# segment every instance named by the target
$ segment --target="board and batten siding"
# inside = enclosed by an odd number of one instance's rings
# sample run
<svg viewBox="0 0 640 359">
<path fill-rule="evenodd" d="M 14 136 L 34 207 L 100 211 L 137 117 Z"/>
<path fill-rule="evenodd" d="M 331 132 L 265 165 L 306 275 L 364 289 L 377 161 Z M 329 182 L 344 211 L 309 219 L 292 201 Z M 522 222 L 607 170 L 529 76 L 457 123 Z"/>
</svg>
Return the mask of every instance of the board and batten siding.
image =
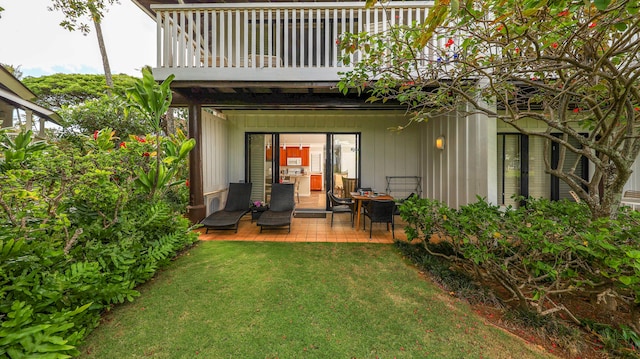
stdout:
<svg viewBox="0 0 640 359">
<path fill-rule="evenodd" d="M 632 167 L 633 173 L 625 185 L 623 191 L 630 190 L 636 190 L 640 189 L 640 156 L 634 163 Z M 547 127 L 544 123 L 531 119 L 524 119 L 521 125 L 528 130 L 542 132 L 546 131 Z M 502 121 L 497 121 L 497 129 L 499 133 L 518 133 L 518 131 L 512 126 Z M 589 162 L 589 177 L 594 173 L 593 163 Z"/>
<path fill-rule="evenodd" d="M 454 208 L 477 201 L 476 195 L 483 197 L 492 203 L 497 203 L 497 147 L 496 120 L 481 114 L 475 114 L 464 118 L 453 113 L 428 120 L 422 129 L 423 143 L 423 197 L 439 200 Z M 436 139 L 441 136 L 445 138 L 445 146 L 443 150 L 436 149 Z"/>
<path fill-rule="evenodd" d="M 228 122 L 223 114 L 213 111 L 204 108 L 201 115 L 202 125 L 202 134 L 201 147 L 202 155 L 203 185 L 204 199 L 207 210 L 207 215 L 214 211 L 222 209 L 225 204 L 229 180 L 228 169 L 228 153 L 229 149 L 228 134 Z"/>
<path fill-rule="evenodd" d="M 317 133 L 361 133 L 361 150 L 362 154 L 361 175 L 362 185 L 374 188 L 379 191 L 384 191 L 386 187 L 386 176 L 421 176 L 420 131 L 415 127 L 402 131 L 392 131 L 388 129 L 406 124 L 407 119 L 403 111 L 367 110 L 226 110 L 225 114 L 228 120 L 228 158 L 230 179 L 240 180 L 245 178 L 245 146 L 244 141 L 246 132 Z"/>
</svg>

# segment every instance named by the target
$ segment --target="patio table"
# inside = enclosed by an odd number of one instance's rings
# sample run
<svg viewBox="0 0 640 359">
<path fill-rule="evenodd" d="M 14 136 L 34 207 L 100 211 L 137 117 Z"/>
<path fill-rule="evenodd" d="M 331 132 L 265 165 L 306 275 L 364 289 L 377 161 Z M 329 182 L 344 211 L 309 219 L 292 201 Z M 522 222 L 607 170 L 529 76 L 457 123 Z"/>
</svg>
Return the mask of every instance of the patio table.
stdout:
<svg viewBox="0 0 640 359">
<path fill-rule="evenodd" d="M 356 211 L 355 216 L 355 226 L 356 230 L 359 230 L 360 217 L 361 213 L 362 202 L 372 200 L 394 200 L 394 198 L 387 194 L 380 194 L 376 195 L 370 194 L 361 195 L 357 192 L 350 192 L 351 196 L 355 202 Z"/>
</svg>

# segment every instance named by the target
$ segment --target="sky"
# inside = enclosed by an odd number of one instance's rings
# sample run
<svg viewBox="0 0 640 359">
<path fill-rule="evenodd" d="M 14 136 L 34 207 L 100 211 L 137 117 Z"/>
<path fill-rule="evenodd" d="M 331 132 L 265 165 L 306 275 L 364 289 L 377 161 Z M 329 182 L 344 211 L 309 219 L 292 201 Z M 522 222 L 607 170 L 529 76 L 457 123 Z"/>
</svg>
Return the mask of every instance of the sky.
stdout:
<svg viewBox="0 0 640 359">
<path fill-rule="evenodd" d="M 0 0 L 0 6 L 5 9 L 0 15 L 0 63 L 21 67 L 23 77 L 48 75 L 58 73 L 104 74 L 101 57 L 93 24 L 90 24 L 91 32 L 85 36 L 79 31 L 71 32 L 62 28 L 59 24 L 64 18 L 63 13 L 47 11 L 51 0 Z M 102 24 L 103 34 L 112 74 L 122 73 L 140 77 L 142 67 L 146 65 L 154 66 L 156 62 L 156 23 L 130 0 L 120 0 L 120 4 L 114 4 L 105 15 Z"/>
</svg>

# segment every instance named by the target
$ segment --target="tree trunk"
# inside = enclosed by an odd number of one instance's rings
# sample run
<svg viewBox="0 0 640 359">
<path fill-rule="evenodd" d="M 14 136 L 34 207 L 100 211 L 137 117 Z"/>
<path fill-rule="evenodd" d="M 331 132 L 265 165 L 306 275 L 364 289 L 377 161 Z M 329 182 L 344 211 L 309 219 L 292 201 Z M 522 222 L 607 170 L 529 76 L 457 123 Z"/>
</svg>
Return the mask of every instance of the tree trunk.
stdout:
<svg viewBox="0 0 640 359">
<path fill-rule="evenodd" d="M 100 21 L 98 16 L 92 16 L 95 28 L 102 60 L 105 74 L 105 78 L 107 87 L 107 93 L 110 97 L 112 95 L 111 90 L 113 87 L 113 81 L 105 45 L 104 41 Z"/>
<path fill-rule="evenodd" d="M 175 125 L 174 112 L 174 108 L 170 107 L 164 117 L 164 124 L 163 129 L 166 135 L 171 135 L 175 134 Z"/>
</svg>

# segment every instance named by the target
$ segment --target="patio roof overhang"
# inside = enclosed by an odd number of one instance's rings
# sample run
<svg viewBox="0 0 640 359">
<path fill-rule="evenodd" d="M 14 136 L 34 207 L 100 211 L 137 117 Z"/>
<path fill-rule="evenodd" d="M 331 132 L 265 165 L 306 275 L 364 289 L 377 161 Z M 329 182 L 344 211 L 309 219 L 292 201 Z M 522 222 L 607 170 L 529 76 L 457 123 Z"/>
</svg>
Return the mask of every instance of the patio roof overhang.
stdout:
<svg viewBox="0 0 640 359">
<path fill-rule="evenodd" d="M 191 103 L 195 102 L 205 106 L 213 106 L 220 110 L 229 109 L 329 109 L 406 109 L 406 107 L 395 101 L 378 102 L 366 102 L 370 94 L 365 93 L 359 94 L 354 90 L 345 95 L 338 90 L 335 83 L 301 82 L 297 83 L 259 82 L 173 82 L 172 87 L 174 94 L 172 103 L 176 106 L 187 106 Z"/>
<path fill-rule="evenodd" d="M 0 99 L 9 103 L 16 107 L 26 110 L 30 110 L 37 114 L 39 117 L 44 118 L 58 125 L 60 125 L 61 118 L 55 112 L 40 106 L 32 102 L 25 100 L 19 96 L 18 96 L 7 90 L 0 88 Z"/>
</svg>

